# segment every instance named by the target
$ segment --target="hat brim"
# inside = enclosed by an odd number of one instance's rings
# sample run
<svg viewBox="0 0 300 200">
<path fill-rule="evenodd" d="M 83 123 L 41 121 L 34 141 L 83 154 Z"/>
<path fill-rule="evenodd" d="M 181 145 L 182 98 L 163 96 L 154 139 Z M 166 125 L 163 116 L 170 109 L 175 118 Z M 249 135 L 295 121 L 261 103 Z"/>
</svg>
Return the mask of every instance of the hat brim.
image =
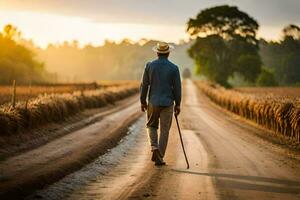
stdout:
<svg viewBox="0 0 300 200">
<path fill-rule="evenodd" d="M 171 45 L 170 44 L 168 49 L 164 51 L 157 49 L 157 46 L 155 46 L 151 49 L 155 52 L 160 53 L 168 53 L 174 50 L 174 46 Z"/>
</svg>

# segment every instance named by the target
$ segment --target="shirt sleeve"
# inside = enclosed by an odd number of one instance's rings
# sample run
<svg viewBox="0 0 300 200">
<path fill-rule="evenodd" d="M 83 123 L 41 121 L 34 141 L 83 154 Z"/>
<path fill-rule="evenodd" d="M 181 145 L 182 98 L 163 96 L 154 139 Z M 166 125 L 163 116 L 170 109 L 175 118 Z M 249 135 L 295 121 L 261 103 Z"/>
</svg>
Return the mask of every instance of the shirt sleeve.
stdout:
<svg viewBox="0 0 300 200">
<path fill-rule="evenodd" d="M 173 85 L 174 89 L 174 94 L 175 102 L 176 106 L 180 106 L 181 103 L 182 93 L 181 81 L 180 74 L 178 67 L 177 66 L 175 73 L 174 79 L 173 81 L 174 87 Z"/>
<path fill-rule="evenodd" d="M 147 63 L 145 68 L 144 71 L 142 78 L 141 84 L 140 87 L 140 100 L 141 104 L 147 104 L 147 101 L 146 101 L 149 85 L 150 81 L 149 83 L 149 68 L 148 70 L 149 63 Z"/>
</svg>

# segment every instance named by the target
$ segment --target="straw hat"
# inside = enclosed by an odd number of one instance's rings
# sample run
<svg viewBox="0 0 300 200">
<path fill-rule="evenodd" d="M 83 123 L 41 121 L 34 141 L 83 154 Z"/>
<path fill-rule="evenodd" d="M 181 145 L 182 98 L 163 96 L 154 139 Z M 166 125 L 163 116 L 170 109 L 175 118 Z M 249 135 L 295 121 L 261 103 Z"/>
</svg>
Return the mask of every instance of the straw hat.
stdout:
<svg viewBox="0 0 300 200">
<path fill-rule="evenodd" d="M 168 53 L 174 49 L 174 47 L 173 46 L 168 44 L 169 43 L 163 42 L 158 42 L 157 45 L 152 48 L 152 50 L 158 53 L 163 53 L 161 54 Z"/>
</svg>

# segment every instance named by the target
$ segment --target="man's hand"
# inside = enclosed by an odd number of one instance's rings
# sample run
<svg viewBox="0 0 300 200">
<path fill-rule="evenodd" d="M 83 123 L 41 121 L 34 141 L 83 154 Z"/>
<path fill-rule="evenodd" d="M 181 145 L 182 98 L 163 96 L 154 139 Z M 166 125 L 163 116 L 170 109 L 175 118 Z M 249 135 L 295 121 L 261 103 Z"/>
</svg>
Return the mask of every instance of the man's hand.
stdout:
<svg viewBox="0 0 300 200">
<path fill-rule="evenodd" d="M 179 105 L 176 105 L 174 108 L 174 112 L 177 117 L 179 115 L 181 110 Z"/>
<path fill-rule="evenodd" d="M 146 112 L 147 110 L 147 104 L 141 104 L 141 110 L 142 112 Z"/>
</svg>

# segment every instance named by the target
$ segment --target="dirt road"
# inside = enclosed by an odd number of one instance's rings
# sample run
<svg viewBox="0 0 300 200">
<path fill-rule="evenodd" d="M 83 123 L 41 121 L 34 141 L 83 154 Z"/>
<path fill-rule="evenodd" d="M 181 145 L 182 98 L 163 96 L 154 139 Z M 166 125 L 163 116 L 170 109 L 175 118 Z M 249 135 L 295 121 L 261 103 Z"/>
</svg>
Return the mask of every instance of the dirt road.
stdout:
<svg viewBox="0 0 300 200">
<path fill-rule="evenodd" d="M 78 130 L 65 135 L 36 148 L 16 155 L 0 162 L 0 199 L 19 199 L 30 193 L 34 190 L 42 187 L 46 184 L 60 179 L 69 173 L 80 168 L 100 155 L 104 154 L 108 149 L 113 147 L 118 144 L 119 140 L 126 134 L 128 126 L 138 119 L 141 114 L 139 111 L 139 104 L 137 101 L 137 96 L 130 98 L 125 102 L 121 101 L 121 104 L 115 104 L 114 108 L 104 110 L 91 118 L 102 119 L 90 125 Z"/>
<path fill-rule="evenodd" d="M 208 99 L 200 93 L 191 81 L 187 81 L 184 87 L 183 109 L 180 118 L 183 130 L 183 137 L 191 167 L 187 171 L 179 141 L 178 135 L 174 122 L 172 128 L 166 156 L 167 167 L 154 167 L 153 163 L 149 161 L 150 155 L 144 125 L 144 116 L 139 119 L 131 128 L 128 134 L 119 145 L 80 170 L 62 179 L 58 182 L 28 197 L 28 199 L 147 199 L 272 199 L 300 199 L 300 154 L 263 139 L 258 135 L 267 133 L 263 130 L 247 123 L 238 117 L 227 113 L 210 103 Z"/>
</svg>

